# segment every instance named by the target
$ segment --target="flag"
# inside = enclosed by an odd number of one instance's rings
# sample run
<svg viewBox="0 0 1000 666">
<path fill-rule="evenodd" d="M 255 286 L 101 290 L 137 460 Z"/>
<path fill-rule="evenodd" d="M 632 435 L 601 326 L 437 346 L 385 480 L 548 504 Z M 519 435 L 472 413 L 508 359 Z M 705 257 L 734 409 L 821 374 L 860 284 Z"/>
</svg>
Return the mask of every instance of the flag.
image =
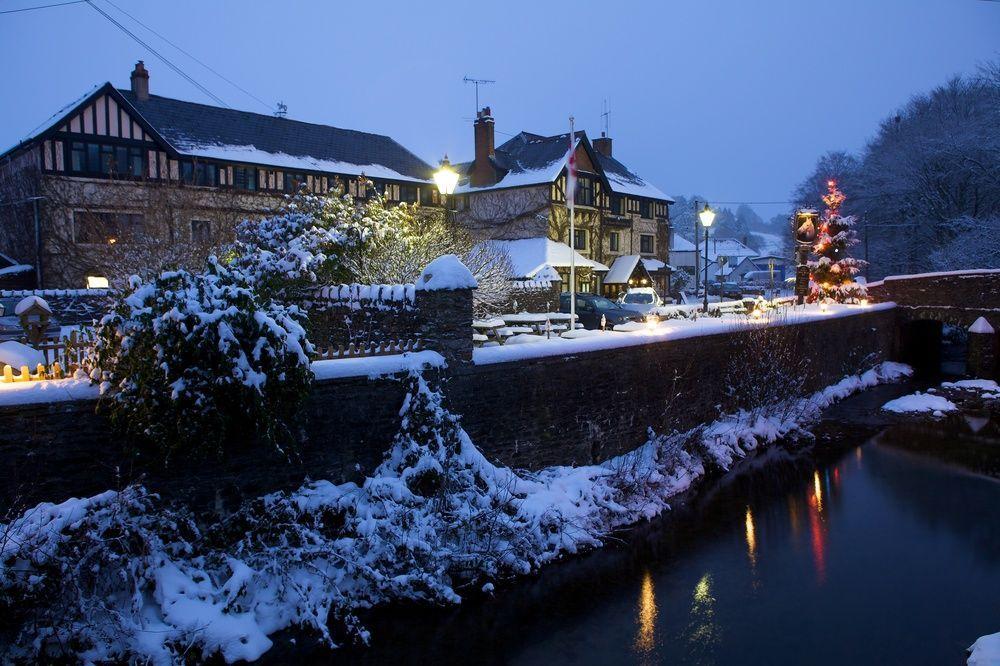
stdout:
<svg viewBox="0 0 1000 666">
<path fill-rule="evenodd" d="M 571 125 L 569 151 L 567 162 L 567 189 L 566 191 L 567 201 L 571 206 L 574 199 L 577 177 L 576 161 L 575 156 L 575 132 L 573 127 L 573 123 L 571 118 Z"/>
</svg>

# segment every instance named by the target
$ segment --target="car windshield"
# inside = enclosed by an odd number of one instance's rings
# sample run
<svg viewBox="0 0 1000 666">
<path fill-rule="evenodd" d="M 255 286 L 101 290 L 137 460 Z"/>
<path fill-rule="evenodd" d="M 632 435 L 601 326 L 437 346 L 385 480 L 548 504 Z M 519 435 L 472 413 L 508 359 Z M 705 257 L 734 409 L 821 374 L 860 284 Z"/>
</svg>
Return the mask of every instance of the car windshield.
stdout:
<svg viewBox="0 0 1000 666">
<path fill-rule="evenodd" d="M 646 293 L 627 293 L 624 298 L 624 303 L 643 304 L 649 304 L 653 303 L 653 298 L 652 294 Z"/>
</svg>

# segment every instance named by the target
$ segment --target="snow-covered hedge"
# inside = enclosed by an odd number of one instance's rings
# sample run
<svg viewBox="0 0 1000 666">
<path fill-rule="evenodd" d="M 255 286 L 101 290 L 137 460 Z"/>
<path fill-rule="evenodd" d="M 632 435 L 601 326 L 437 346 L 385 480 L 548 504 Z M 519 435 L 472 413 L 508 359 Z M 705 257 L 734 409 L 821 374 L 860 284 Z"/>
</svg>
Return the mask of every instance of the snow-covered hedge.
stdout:
<svg viewBox="0 0 1000 666">
<path fill-rule="evenodd" d="M 219 453 L 236 440 L 247 442 L 264 441 L 281 447 L 293 441 L 289 425 L 311 382 L 308 354 L 311 348 L 298 321 L 298 309 L 259 298 L 253 280 L 238 270 L 220 265 L 213 257 L 203 273 L 196 274 L 181 270 L 165 272 L 147 283 L 135 277 L 98 326 L 94 354 L 94 379 L 102 382 L 103 404 L 109 408 L 112 421 L 129 433 L 159 445 L 166 454 L 178 449 L 204 453 Z"/>
</svg>

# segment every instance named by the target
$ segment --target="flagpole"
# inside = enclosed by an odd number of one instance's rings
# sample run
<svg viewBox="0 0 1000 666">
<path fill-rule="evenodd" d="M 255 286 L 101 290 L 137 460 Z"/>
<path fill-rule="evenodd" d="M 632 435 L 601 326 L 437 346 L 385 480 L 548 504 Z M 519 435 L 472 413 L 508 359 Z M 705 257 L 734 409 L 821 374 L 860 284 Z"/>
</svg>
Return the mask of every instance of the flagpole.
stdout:
<svg viewBox="0 0 1000 666">
<path fill-rule="evenodd" d="M 570 263 L 570 330 L 575 331 L 576 314 L 575 309 L 576 296 L 575 291 L 576 287 L 575 274 L 575 222 L 574 218 L 575 208 L 575 188 L 573 168 L 573 161 L 575 144 L 574 129 L 574 117 L 570 115 L 570 153 L 567 162 L 567 196 L 569 207 L 569 245 L 571 250 Z"/>
</svg>

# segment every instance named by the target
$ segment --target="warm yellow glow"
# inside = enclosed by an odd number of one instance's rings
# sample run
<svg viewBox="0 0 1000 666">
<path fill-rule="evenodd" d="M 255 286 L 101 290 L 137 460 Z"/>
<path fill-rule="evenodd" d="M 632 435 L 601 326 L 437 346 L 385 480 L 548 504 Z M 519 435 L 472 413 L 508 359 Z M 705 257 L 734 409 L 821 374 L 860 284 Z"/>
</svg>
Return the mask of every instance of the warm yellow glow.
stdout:
<svg viewBox="0 0 1000 666">
<path fill-rule="evenodd" d="M 752 320 L 759 321 L 763 319 L 763 313 L 761 309 L 756 309 L 751 312 L 750 316 Z"/>
<path fill-rule="evenodd" d="M 646 328 L 649 330 L 655 330 L 659 322 L 659 318 L 655 315 L 650 314 L 646 315 L 645 322 Z"/>
<path fill-rule="evenodd" d="M 638 603 L 637 621 L 638 625 L 634 645 L 637 652 L 650 652 L 655 646 L 655 635 L 657 611 L 653 581 L 650 572 L 646 571 L 643 576 Z"/>
<path fill-rule="evenodd" d="M 715 212 L 706 204 L 705 208 L 699 213 L 699 218 L 703 226 L 707 228 L 712 225 L 716 216 Z"/>
<path fill-rule="evenodd" d="M 824 313 L 828 312 L 828 306 L 825 300 L 820 303 L 820 312 Z"/>
<path fill-rule="evenodd" d="M 869 303 L 868 299 L 861 299 L 859 303 L 861 306 L 865 307 L 869 305 Z"/>
<path fill-rule="evenodd" d="M 111 245 L 113 245 L 117 243 L 117 238 L 113 237 L 111 237 L 108 239 L 108 243 Z"/>
<path fill-rule="evenodd" d="M 459 175 L 451 166 L 447 156 L 440 162 L 439 169 L 434 173 L 433 178 L 439 192 L 443 195 L 450 195 L 454 193 L 459 180 Z"/>
<path fill-rule="evenodd" d="M 711 575 L 707 573 L 697 582 L 694 592 L 694 599 L 697 604 L 705 604 L 714 601 L 713 597 L 711 595 Z"/>
<path fill-rule="evenodd" d="M 108 278 L 97 276 L 86 276 L 86 287 L 89 289 L 105 289 L 109 287 L 109 283 Z"/>
<path fill-rule="evenodd" d="M 753 515 L 750 507 L 746 507 L 745 526 L 748 555 L 752 566 L 756 566 L 756 559 L 757 547 L 755 533 L 755 527 Z"/>
<path fill-rule="evenodd" d="M 814 480 L 813 478 L 814 486 L 814 494 L 816 498 L 817 509 L 822 511 L 822 488 L 821 481 L 819 476 L 818 471 L 814 471 Z"/>
</svg>

